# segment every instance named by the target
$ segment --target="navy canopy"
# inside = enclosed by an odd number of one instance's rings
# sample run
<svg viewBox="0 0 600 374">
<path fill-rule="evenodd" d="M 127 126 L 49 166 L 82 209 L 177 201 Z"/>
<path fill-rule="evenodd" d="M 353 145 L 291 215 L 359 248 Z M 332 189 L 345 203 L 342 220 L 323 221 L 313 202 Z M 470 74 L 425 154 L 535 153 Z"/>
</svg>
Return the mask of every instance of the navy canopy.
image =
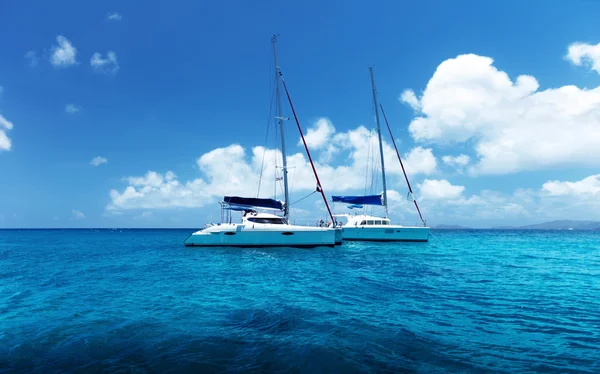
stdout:
<svg viewBox="0 0 600 374">
<path fill-rule="evenodd" d="M 250 198 L 234 196 L 224 196 L 224 202 L 232 205 L 243 206 L 257 207 L 273 209 L 282 210 L 284 205 L 282 201 L 272 199 L 262 198 Z"/>
<path fill-rule="evenodd" d="M 383 205 L 382 199 L 382 195 L 370 195 L 366 196 L 332 196 L 332 202 L 340 202 L 352 204 L 365 205 Z"/>
</svg>

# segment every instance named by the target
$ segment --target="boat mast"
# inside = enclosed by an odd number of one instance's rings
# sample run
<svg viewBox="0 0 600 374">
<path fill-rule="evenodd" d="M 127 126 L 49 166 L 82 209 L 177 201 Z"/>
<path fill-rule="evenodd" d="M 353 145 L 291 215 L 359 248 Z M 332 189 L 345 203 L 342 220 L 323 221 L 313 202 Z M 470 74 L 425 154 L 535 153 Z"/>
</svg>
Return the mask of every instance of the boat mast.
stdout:
<svg viewBox="0 0 600 374">
<path fill-rule="evenodd" d="M 287 165 L 287 161 L 285 145 L 285 139 L 283 122 L 285 119 L 282 113 L 282 109 L 280 91 L 280 71 L 278 62 L 277 45 L 277 35 L 273 35 L 272 39 L 274 54 L 276 81 L 276 90 L 278 113 L 277 117 L 281 135 L 281 148 L 283 163 L 283 168 L 284 196 L 285 200 L 284 211 L 284 216 L 287 222 L 289 218 L 289 195 L 288 186 Z"/>
<path fill-rule="evenodd" d="M 385 208 L 385 217 L 388 218 L 388 204 L 387 197 L 386 180 L 385 173 L 384 158 L 382 140 L 380 124 L 379 113 L 377 102 L 377 97 L 375 83 L 374 79 L 373 68 L 369 66 L 370 75 L 372 84 L 373 98 L 376 120 L 377 129 L 379 144 L 380 155 L 383 186 L 383 204 Z"/>
<path fill-rule="evenodd" d="M 425 227 L 427 222 L 424 220 L 416 199 L 414 198 L 413 191 L 406 172 L 401 158 L 390 127 L 384 110 L 382 105 L 380 103 L 380 107 L 385 121 L 394 147 L 404 175 L 409 191 L 409 193 L 412 198 L 417 211 L 422 222 Z"/>
</svg>

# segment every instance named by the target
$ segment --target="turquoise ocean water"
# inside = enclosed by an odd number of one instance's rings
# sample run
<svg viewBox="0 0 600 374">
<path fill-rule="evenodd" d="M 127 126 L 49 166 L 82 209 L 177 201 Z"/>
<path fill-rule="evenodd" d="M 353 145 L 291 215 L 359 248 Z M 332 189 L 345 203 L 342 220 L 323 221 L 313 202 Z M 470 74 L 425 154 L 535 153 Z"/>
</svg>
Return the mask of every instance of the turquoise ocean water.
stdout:
<svg viewBox="0 0 600 374">
<path fill-rule="evenodd" d="M 435 231 L 430 243 L 396 244 L 348 243 L 333 249 L 204 249 L 183 247 L 183 241 L 191 230 L 0 230 L 0 372 L 22 373 L 87 372 L 181 373 L 186 372 L 287 372 L 297 373 L 370 372 L 600 372 L 600 232 L 554 231 Z"/>
</svg>

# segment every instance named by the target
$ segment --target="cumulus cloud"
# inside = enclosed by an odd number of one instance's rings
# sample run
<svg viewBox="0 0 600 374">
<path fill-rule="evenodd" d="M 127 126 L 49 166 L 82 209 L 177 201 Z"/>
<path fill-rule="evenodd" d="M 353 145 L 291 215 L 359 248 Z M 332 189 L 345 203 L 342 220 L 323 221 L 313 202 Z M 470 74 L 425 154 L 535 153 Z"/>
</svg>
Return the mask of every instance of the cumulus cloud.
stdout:
<svg viewBox="0 0 600 374">
<path fill-rule="evenodd" d="M 463 186 L 453 185 L 446 180 L 435 180 L 425 179 L 422 183 L 418 184 L 419 194 L 422 199 L 439 200 L 453 200 L 462 197 L 465 187 Z"/>
<path fill-rule="evenodd" d="M 421 105 L 413 90 L 407 89 L 402 93 L 400 97 L 400 101 L 406 103 L 411 106 L 414 110 L 420 110 L 421 106 Z"/>
<path fill-rule="evenodd" d="M 58 67 L 66 67 L 77 63 L 76 58 L 77 50 L 69 40 L 62 35 L 58 35 L 56 39 L 58 44 L 51 47 L 51 54 L 50 61 L 53 66 Z"/>
<path fill-rule="evenodd" d="M 71 114 L 79 112 L 81 108 L 77 106 L 74 104 L 67 104 L 65 107 L 65 112 Z"/>
<path fill-rule="evenodd" d="M 140 214 L 134 217 L 136 219 L 147 220 L 154 217 L 153 212 L 149 211 L 145 211 Z"/>
<path fill-rule="evenodd" d="M 37 52 L 34 50 L 29 50 L 24 56 L 26 60 L 27 60 L 30 67 L 35 67 L 37 66 L 39 62 L 39 58 L 37 56 Z"/>
<path fill-rule="evenodd" d="M 585 65 L 594 70 L 600 74 L 600 43 L 595 45 L 589 45 L 591 44 L 577 42 L 572 44 L 568 48 L 568 52 L 565 58 L 574 64 L 574 65 L 579 66 Z"/>
<path fill-rule="evenodd" d="M 461 154 L 457 156 L 452 156 L 448 155 L 442 157 L 443 162 L 448 165 L 454 167 L 461 166 L 463 167 L 469 164 L 471 158 L 467 155 Z"/>
<path fill-rule="evenodd" d="M 100 156 L 96 156 L 98 157 L 94 157 L 90 162 L 90 166 L 91 165 L 95 167 L 99 166 L 99 165 L 107 163 L 109 161 L 105 158 Z"/>
<path fill-rule="evenodd" d="M 103 58 L 101 54 L 97 52 L 93 54 L 90 63 L 91 67 L 97 72 L 107 74 L 116 74 L 119 69 L 116 52 L 110 51 L 106 54 L 106 58 Z"/>
<path fill-rule="evenodd" d="M 275 188 L 280 198 L 282 189 L 281 175 L 282 156 L 279 150 L 260 147 L 253 147 L 249 152 L 241 145 L 233 144 L 226 147 L 218 148 L 204 154 L 197 159 L 197 165 L 202 175 L 190 181 L 181 181 L 170 171 L 163 173 L 149 171 L 143 176 L 125 178 L 129 185 L 121 191 L 114 189 L 110 192 L 111 202 L 107 208 L 111 210 L 140 208 L 197 207 L 215 202 L 225 194 L 254 195 L 258 186 L 264 159 L 260 196 L 271 197 Z M 380 193 L 381 183 L 377 184 L 377 168 L 379 168 L 379 158 L 377 136 L 363 126 L 346 132 L 336 133 L 332 125 L 325 119 L 320 119 L 308 130 L 313 134 L 319 133 L 323 128 L 327 128 L 328 146 L 319 148 L 316 153 L 316 167 L 326 193 L 360 190 L 364 190 L 366 181 L 375 180 L 374 193 Z M 316 187 L 316 182 L 309 162 L 303 151 L 288 155 L 288 176 L 290 187 L 293 193 L 303 193 L 313 191 Z M 429 174 L 435 171 L 436 161 L 431 150 L 417 147 L 406 154 L 405 167 L 413 174 Z M 384 151 L 387 163 L 388 186 L 392 189 L 395 183 L 400 183 L 404 187 L 402 171 L 394 150 L 384 141 Z M 328 162 L 324 162 L 321 154 L 330 152 L 332 147 L 337 155 L 335 166 Z"/>
<path fill-rule="evenodd" d="M 561 181 L 555 180 L 544 183 L 542 189 L 545 192 L 552 196 L 581 195 L 600 195 L 600 174 L 596 174 L 585 178 L 579 181 L 574 182 L 566 181 Z"/>
<path fill-rule="evenodd" d="M 448 155 L 442 157 L 442 161 L 447 165 L 455 169 L 459 172 L 462 173 L 463 169 L 470 163 L 470 159 L 469 155 L 461 154 L 456 156 Z"/>
<path fill-rule="evenodd" d="M 4 116 L 0 114 L 0 151 L 9 151 L 11 148 L 12 144 L 11 140 L 6 133 L 6 131 L 12 130 L 14 126 L 12 122 L 8 121 Z"/>
<path fill-rule="evenodd" d="M 111 13 L 107 15 L 106 20 L 107 21 L 120 21 L 122 20 L 122 16 L 118 13 L 114 12 L 116 13 Z"/>
<path fill-rule="evenodd" d="M 417 195 L 420 207 L 425 217 L 429 222 L 440 223 L 454 223 L 459 222 L 476 227 L 497 225 L 538 223 L 546 221 L 561 219 L 600 220 L 600 174 L 589 176 L 577 181 L 563 181 L 557 180 L 547 181 L 538 188 L 526 189 L 517 189 L 508 193 L 490 190 L 483 190 L 471 195 L 467 194 L 467 190 L 464 186 L 454 185 L 448 180 L 425 180 L 417 185 Z M 400 207 L 403 213 L 415 211 L 411 204 L 405 201 Z"/>
<path fill-rule="evenodd" d="M 326 146 L 335 132 L 335 128 L 329 119 L 325 118 L 321 118 L 315 123 L 313 127 L 309 128 L 305 135 L 305 139 L 309 149 L 321 149 Z M 298 145 L 302 145 L 302 141 L 301 138 L 298 142 Z"/>
<path fill-rule="evenodd" d="M 84 213 L 79 210 L 74 209 L 73 211 L 72 209 L 72 215 L 73 219 L 80 220 L 85 219 L 86 217 Z"/>
<path fill-rule="evenodd" d="M 430 147 L 426 149 L 419 146 L 412 149 L 404 155 L 404 162 L 407 174 L 411 175 L 418 174 L 432 174 L 436 172 L 437 165 L 437 161 Z M 395 158 L 390 161 L 394 164 L 399 163 Z"/>
<path fill-rule="evenodd" d="M 478 161 L 468 169 L 473 174 L 498 174 L 569 165 L 593 165 L 600 154 L 600 87 L 592 89 L 581 89 L 574 86 L 566 86 L 541 90 L 536 79 L 528 75 L 520 75 L 514 81 L 504 72 L 494 67 L 492 58 L 471 54 L 466 54 L 441 62 L 416 105 L 408 100 L 411 106 L 421 108 L 410 124 L 409 130 L 415 141 L 439 144 L 456 143 L 473 144 Z"/>
</svg>

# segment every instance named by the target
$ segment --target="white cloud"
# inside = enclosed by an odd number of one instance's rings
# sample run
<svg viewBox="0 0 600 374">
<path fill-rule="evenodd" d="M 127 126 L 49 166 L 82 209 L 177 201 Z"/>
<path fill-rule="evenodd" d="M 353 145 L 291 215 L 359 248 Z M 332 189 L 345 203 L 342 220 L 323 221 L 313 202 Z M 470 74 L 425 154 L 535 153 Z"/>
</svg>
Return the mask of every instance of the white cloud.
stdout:
<svg viewBox="0 0 600 374">
<path fill-rule="evenodd" d="M 497 191 L 483 190 L 477 194 L 466 196 L 466 189 L 462 186 L 457 186 L 446 180 L 426 180 L 418 185 L 417 199 L 426 219 L 433 224 L 443 223 L 450 224 L 458 223 L 476 227 L 529 224 L 561 219 L 600 220 L 600 174 L 590 176 L 577 181 L 549 181 L 545 183 L 538 189 L 517 189 L 511 193 L 502 193 Z M 411 203 L 405 201 L 401 207 L 402 213 L 410 212 L 415 213 Z"/>
<path fill-rule="evenodd" d="M 577 195 L 600 195 L 600 174 L 596 174 L 585 178 L 579 181 L 573 182 L 565 181 L 565 182 L 556 180 L 543 183 L 542 190 L 550 195 L 554 196 Z"/>
<path fill-rule="evenodd" d="M 335 128 L 329 119 L 325 118 L 321 118 L 315 123 L 313 127 L 309 128 L 304 137 L 309 148 L 310 149 L 320 149 L 326 146 L 335 132 Z M 301 139 L 298 141 L 298 145 L 302 145 L 302 141 Z"/>
<path fill-rule="evenodd" d="M 116 13 L 111 13 L 107 15 L 106 20 L 107 21 L 120 21 L 122 20 L 122 16 L 118 13 L 114 12 Z"/>
<path fill-rule="evenodd" d="M 421 105 L 415 94 L 413 90 L 407 89 L 401 95 L 399 99 L 402 102 L 406 103 L 411 106 L 414 110 L 419 110 L 421 109 Z"/>
<path fill-rule="evenodd" d="M 566 86 L 538 91 L 539 84 L 533 76 L 522 75 L 512 82 L 507 74 L 493 66 L 492 58 L 469 54 L 446 60 L 439 65 L 418 102 L 421 109 L 417 117 L 410 123 L 409 130 L 414 140 L 441 144 L 455 142 L 473 144 L 478 160 L 469 170 L 474 174 L 498 174 L 569 165 L 595 165 L 595 160 L 600 157 L 600 88 L 580 89 L 574 86 Z"/>
<path fill-rule="evenodd" d="M 74 209 L 73 211 L 72 209 L 72 214 L 73 218 L 77 220 L 81 220 L 86 218 L 85 214 L 79 210 Z"/>
<path fill-rule="evenodd" d="M 281 182 L 275 179 L 281 176 L 282 155 L 279 150 L 253 147 L 249 155 L 241 145 L 233 144 L 227 147 L 218 148 L 206 153 L 197 159 L 197 164 L 202 176 L 189 181 L 181 181 L 170 171 L 164 174 L 149 170 L 144 176 L 126 178 L 128 185 L 123 191 L 114 190 L 110 191 L 111 201 L 107 209 L 142 209 L 176 207 L 197 207 L 212 203 L 225 194 L 254 195 L 258 186 L 261 167 L 264 158 L 264 165 L 261 184 L 261 196 L 271 197 L 277 183 L 278 198 L 281 198 Z M 326 193 L 360 190 L 364 191 L 366 182 L 374 182 L 372 187 L 373 193 L 379 193 L 382 187 L 379 178 L 379 155 L 377 147 L 377 136 L 362 126 L 342 133 L 331 133 L 328 145 L 315 152 L 316 168 Z M 292 194 L 313 191 L 316 187 L 316 182 L 307 158 L 303 151 L 288 155 L 288 178 Z M 435 171 L 436 161 L 430 149 L 418 147 L 408 152 L 405 166 L 413 174 L 428 174 Z M 394 150 L 384 141 L 384 151 L 387 163 L 388 186 L 392 189 L 398 182 L 400 188 L 405 188 L 402 171 Z M 319 156 L 332 151 L 331 146 L 338 155 L 335 167 Z M 317 130 L 323 127 L 323 120 L 314 123 Z"/>
<path fill-rule="evenodd" d="M 99 166 L 99 165 L 107 163 L 109 161 L 105 158 L 100 156 L 97 156 L 90 161 L 90 165 L 94 166 L 95 167 Z"/>
<path fill-rule="evenodd" d="M 58 67 L 66 67 L 74 64 L 77 62 L 76 59 L 77 50 L 68 39 L 61 35 L 56 38 L 58 45 L 52 46 L 51 53 L 50 61 L 53 66 Z"/>
<path fill-rule="evenodd" d="M 435 173 L 437 169 L 437 162 L 431 148 L 425 149 L 419 146 L 412 149 L 404 155 L 404 159 L 403 163 L 405 166 L 407 174 L 412 175 L 421 173 L 427 175 Z M 394 164 L 398 163 L 397 158 L 392 160 Z"/>
<path fill-rule="evenodd" d="M 65 112 L 70 114 L 79 112 L 81 108 L 77 106 L 74 104 L 67 104 L 65 107 Z"/>
<path fill-rule="evenodd" d="M 149 211 L 145 211 L 140 214 L 134 217 L 134 219 L 148 220 L 154 217 L 153 213 Z M 114 211 L 112 212 L 116 212 L 118 211 Z"/>
<path fill-rule="evenodd" d="M 591 45 L 586 43 L 581 43 L 577 42 L 579 43 L 574 43 L 569 46 L 567 55 L 565 56 L 567 60 L 571 61 L 574 65 L 579 66 L 586 65 L 600 74 L 600 43 L 595 45 Z"/>
<path fill-rule="evenodd" d="M 108 74 L 114 74 L 118 72 L 119 68 L 116 52 L 110 51 L 106 54 L 106 58 L 103 58 L 101 54 L 97 52 L 93 54 L 92 59 L 91 57 L 90 63 L 91 67 L 97 72 Z"/>
<path fill-rule="evenodd" d="M 453 185 L 446 180 L 435 180 L 425 179 L 422 183 L 418 184 L 419 191 L 419 195 L 422 199 L 435 200 L 453 200 L 462 197 L 465 187 L 463 186 Z"/>
<path fill-rule="evenodd" d="M 35 67 L 38 65 L 39 61 L 39 59 L 35 50 L 29 50 L 24 56 L 26 60 L 27 60 L 30 67 Z"/>
<path fill-rule="evenodd" d="M 9 151 L 11 148 L 12 144 L 11 139 L 7 136 L 6 131 L 10 130 L 14 127 L 12 122 L 8 121 L 5 117 L 0 114 L 0 151 Z"/>
<path fill-rule="evenodd" d="M 460 172 L 462 172 L 463 168 L 467 166 L 470 162 L 470 158 L 469 156 L 464 154 L 459 154 L 461 155 L 455 156 L 447 155 L 442 157 L 442 161 L 447 165 L 459 171 Z"/>
</svg>

